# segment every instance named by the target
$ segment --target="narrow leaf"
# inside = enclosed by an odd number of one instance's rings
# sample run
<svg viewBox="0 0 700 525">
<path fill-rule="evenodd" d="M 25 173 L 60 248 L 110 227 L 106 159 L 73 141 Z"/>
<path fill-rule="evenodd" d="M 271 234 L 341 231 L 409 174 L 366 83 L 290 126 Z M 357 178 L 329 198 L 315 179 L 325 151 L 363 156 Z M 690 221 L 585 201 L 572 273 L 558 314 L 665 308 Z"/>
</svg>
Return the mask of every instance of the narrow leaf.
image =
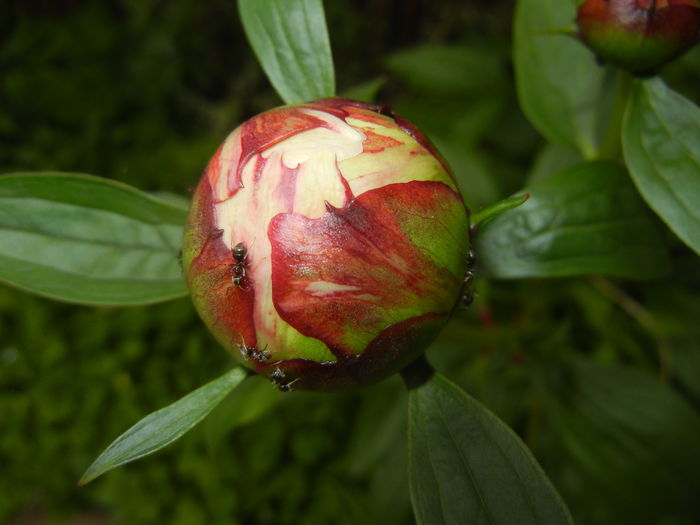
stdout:
<svg viewBox="0 0 700 525">
<path fill-rule="evenodd" d="M 485 270 L 494 276 L 502 278 L 551 277 L 593 274 L 601 274 L 640 279 L 659 277 L 668 271 L 669 266 L 663 237 L 654 216 L 643 202 L 621 166 L 610 162 L 580 163 L 522 191 L 532 194 L 530 199 L 520 207 L 483 223 L 477 233 L 475 251 Z"/>
<path fill-rule="evenodd" d="M 148 195 L 124 184 L 86 175 L 47 172 L 4 175 L 0 177 L 0 280 L 23 289 L 54 299 L 75 303 L 109 305 L 131 305 L 157 302 L 185 295 L 186 290 L 177 258 L 186 212 L 182 207 Z"/>
<path fill-rule="evenodd" d="M 576 148 L 587 158 L 594 157 L 597 147 L 596 135 L 598 98 L 603 81 L 604 70 L 595 63 L 594 55 L 573 38 L 556 30 L 570 24 L 575 18 L 576 0 L 518 0 L 514 22 L 514 57 L 518 97 L 524 112 L 536 128 L 551 142 Z"/>
<path fill-rule="evenodd" d="M 473 215 L 472 216 L 470 221 L 472 228 L 476 227 L 482 222 L 488 219 L 499 215 L 504 212 L 518 207 L 525 203 L 529 199 L 530 195 L 528 194 L 521 195 L 510 197 L 497 202 Z"/>
<path fill-rule="evenodd" d="M 668 88 L 660 78 L 636 82 L 623 126 L 623 144 L 624 156 L 632 177 L 643 197 L 656 212 L 683 241 L 700 255 L 700 208 L 698 200 L 700 196 L 700 108 L 679 94 Z"/>
<path fill-rule="evenodd" d="M 88 483 L 107 471 L 155 452 L 178 439 L 200 421 L 215 407 L 245 378 L 246 374 L 241 368 L 235 368 L 222 376 L 199 388 L 172 404 L 148 415 L 120 436 L 93 462 L 79 481 L 80 486 Z"/>
<path fill-rule="evenodd" d="M 409 390 L 409 449 L 410 491 L 418 525 L 445 525 L 471 523 L 498 525 L 520 524 L 555 525 L 572 523 L 568 510 L 536 460 L 516 434 L 486 408 L 443 377 L 436 374 L 420 387 Z"/>
<path fill-rule="evenodd" d="M 335 95 L 335 79 L 331 51 L 322 0 L 239 0 L 238 4 L 240 16 L 248 39 L 262 67 L 276 91 L 287 104 L 298 103 Z"/>
<path fill-rule="evenodd" d="M 228 396 L 209 415 L 203 425 L 207 443 L 212 453 L 219 453 L 220 449 L 228 444 L 227 438 L 234 429 L 251 422 L 263 416 L 279 402 L 282 392 L 276 388 L 270 388 L 270 381 L 262 375 L 250 375 Z"/>
</svg>

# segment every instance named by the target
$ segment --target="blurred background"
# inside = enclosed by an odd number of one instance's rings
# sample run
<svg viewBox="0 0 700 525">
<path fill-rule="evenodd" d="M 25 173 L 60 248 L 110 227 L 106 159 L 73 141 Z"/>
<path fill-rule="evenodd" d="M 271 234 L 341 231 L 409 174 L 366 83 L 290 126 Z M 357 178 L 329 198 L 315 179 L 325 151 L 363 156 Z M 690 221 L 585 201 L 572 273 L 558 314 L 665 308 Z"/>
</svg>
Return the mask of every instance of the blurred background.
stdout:
<svg viewBox="0 0 700 525">
<path fill-rule="evenodd" d="M 334 394 L 278 393 L 265 380 L 250 380 L 197 428 L 160 453 L 109 473 L 86 487 L 75 486 L 82 472 L 113 439 L 146 414 L 168 404 L 232 366 L 233 361 L 206 332 L 187 299 L 141 308 L 93 308 L 59 304 L 0 285 L 0 522 L 11 525 L 48 524 L 413 524 L 406 477 L 405 392 L 398 377 L 360 391 Z M 700 523 L 700 437 L 688 423 L 700 405 L 700 273 L 696 257 L 681 245 L 673 245 L 675 273 L 662 282 L 618 282 L 604 278 L 510 281 L 478 280 L 475 306 L 460 312 L 427 354 L 432 363 L 512 425 L 536 454 L 581 524 L 638 523 L 677 525 Z M 0 171 L 55 170 L 89 173 L 119 180 L 151 192 L 167 192 L 187 198 L 204 166 L 226 134 L 248 117 L 280 104 L 246 43 L 233 0 L 0 0 Z M 325 2 L 340 94 L 390 104 L 425 130 L 453 167 L 470 208 L 476 210 L 579 160 L 575 152 L 547 147 L 518 108 L 510 53 L 513 0 L 335 0 Z M 700 54 L 697 50 L 664 72 L 677 89 L 698 100 Z"/>
</svg>

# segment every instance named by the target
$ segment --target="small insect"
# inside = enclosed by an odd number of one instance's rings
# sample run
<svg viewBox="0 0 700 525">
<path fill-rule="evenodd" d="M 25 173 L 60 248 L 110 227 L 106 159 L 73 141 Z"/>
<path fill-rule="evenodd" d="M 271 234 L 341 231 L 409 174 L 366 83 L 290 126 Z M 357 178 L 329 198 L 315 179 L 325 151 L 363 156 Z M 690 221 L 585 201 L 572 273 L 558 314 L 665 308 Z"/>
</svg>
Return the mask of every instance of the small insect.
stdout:
<svg viewBox="0 0 700 525">
<path fill-rule="evenodd" d="M 463 283 L 463 295 L 461 301 L 463 306 L 466 307 L 470 306 L 473 302 L 475 297 L 475 292 L 473 289 L 473 283 L 475 276 L 474 268 L 476 264 L 476 257 L 473 251 L 470 249 L 468 254 L 467 263 L 467 268 Z"/>
<path fill-rule="evenodd" d="M 289 380 L 282 370 L 277 367 L 269 377 L 270 381 L 277 386 L 280 391 L 285 392 L 292 391 L 292 385 L 300 379 Z"/>
<path fill-rule="evenodd" d="M 270 359 L 270 354 L 263 348 L 262 350 L 258 350 L 255 346 L 251 347 L 246 346 L 245 343 L 242 343 L 237 345 L 244 359 L 251 359 L 261 361 L 266 361 Z"/>
<path fill-rule="evenodd" d="M 247 265 L 247 250 L 243 242 L 239 242 L 231 249 L 232 256 L 235 262 L 232 266 L 232 275 L 231 279 L 233 284 L 239 287 L 242 287 L 246 272 L 245 268 Z"/>
</svg>

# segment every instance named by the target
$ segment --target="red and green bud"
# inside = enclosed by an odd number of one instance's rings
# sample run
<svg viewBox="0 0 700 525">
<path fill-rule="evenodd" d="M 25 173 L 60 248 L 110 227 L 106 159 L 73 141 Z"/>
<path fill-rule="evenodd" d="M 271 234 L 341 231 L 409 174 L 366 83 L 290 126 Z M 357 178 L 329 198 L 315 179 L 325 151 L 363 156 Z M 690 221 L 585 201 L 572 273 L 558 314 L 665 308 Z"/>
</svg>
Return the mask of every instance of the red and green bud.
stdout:
<svg viewBox="0 0 700 525">
<path fill-rule="evenodd" d="M 697 43 L 700 30 L 700 0 L 587 0 L 579 7 L 577 19 L 580 37 L 600 59 L 637 74 L 651 74 L 658 68 L 682 54 Z"/>
<path fill-rule="evenodd" d="M 458 300 L 469 257 L 469 223 L 466 209 L 451 173 L 427 139 L 410 123 L 373 105 L 342 99 L 326 99 L 304 104 L 277 108 L 252 118 L 233 131 L 212 158 L 195 192 L 184 237 L 183 267 L 197 310 L 216 338 L 244 364 L 271 378 L 282 389 L 328 390 L 372 382 L 396 372 L 420 355 L 449 317 Z"/>
</svg>

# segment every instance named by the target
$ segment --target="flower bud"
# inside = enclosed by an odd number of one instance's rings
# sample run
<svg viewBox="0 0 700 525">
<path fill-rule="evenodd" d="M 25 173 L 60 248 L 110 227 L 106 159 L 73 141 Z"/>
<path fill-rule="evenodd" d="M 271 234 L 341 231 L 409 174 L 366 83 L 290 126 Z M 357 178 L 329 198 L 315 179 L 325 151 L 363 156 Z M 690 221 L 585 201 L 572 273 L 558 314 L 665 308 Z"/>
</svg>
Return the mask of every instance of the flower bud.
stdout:
<svg viewBox="0 0 700 525">
<path fill-rule="evenodd" d="M 700 29 L 700 0 L 587 0 L 579 7 L 577 19 L 580 37 L 601 60 L 613 64 L 637 74 L 651 74 L 659 67 L 682 54 L 697 42 Z"/>
<path fill-rule="evenodd" d="M 469 256 L 469 224 L 466 209 L 450 171 L 427 139 L 407 121 L 377 106 L 336 98 L 274 109 L 250 119 L 233 131 L 211 159 L 195 192 L 183 240 L 183 268 L 197 311 L 219 341 L 247 366 L 268 377 L 282 389 L 330 390 L 376 381 L 396 372 L 421 354 L 450 315 L 460 295 Z"/>
</svg>

